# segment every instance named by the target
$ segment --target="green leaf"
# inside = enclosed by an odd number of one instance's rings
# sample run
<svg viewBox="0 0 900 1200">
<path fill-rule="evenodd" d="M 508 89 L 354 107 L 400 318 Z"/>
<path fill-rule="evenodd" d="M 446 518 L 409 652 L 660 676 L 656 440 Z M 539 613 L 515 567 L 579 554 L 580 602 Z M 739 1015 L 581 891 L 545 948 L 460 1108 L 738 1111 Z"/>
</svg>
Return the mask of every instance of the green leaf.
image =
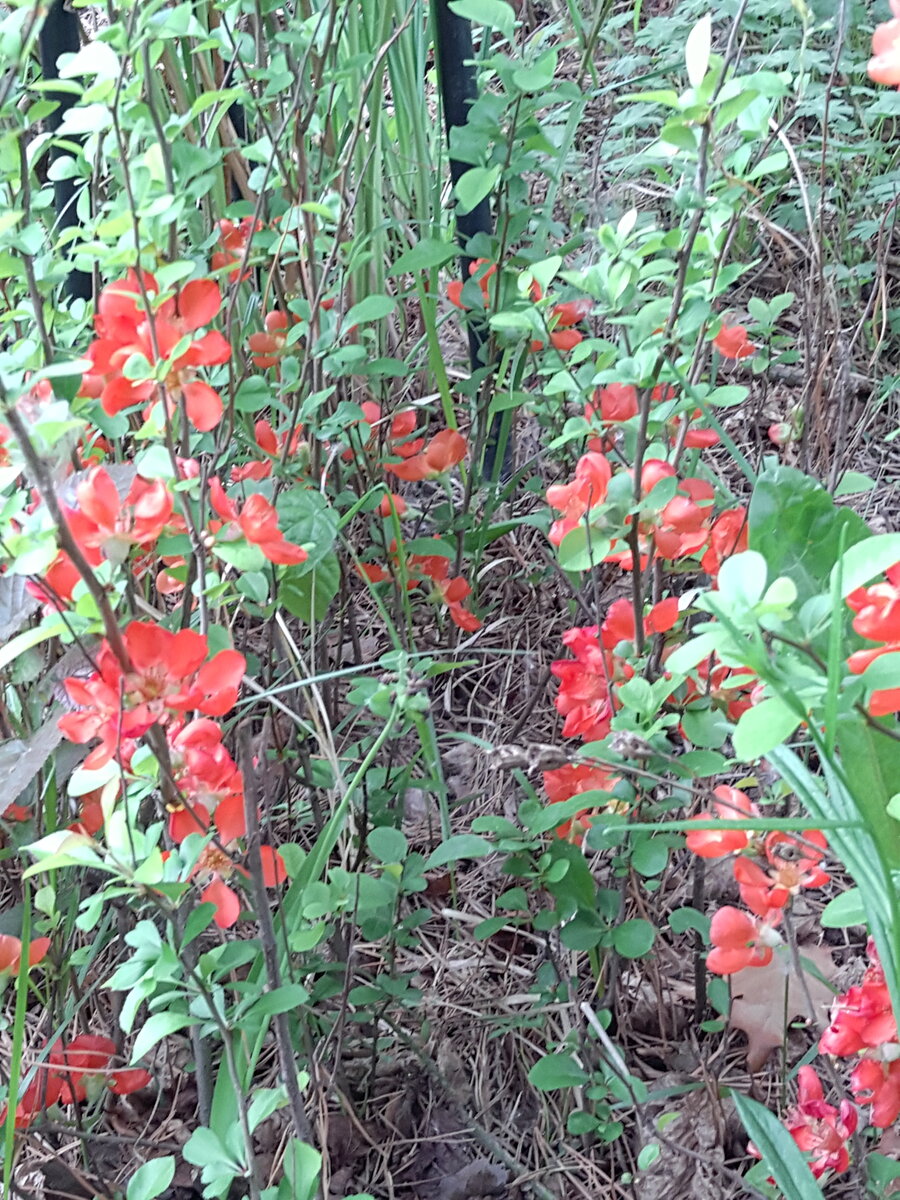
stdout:
<svg viewBox="0 0 900 1200">
<path fill-rule="evenodd" d="M 284 577 L 296 578 L 311 571 L 331 552 L 337 535 L 339 518 L 335 510 L 321 493 L 305 487 L 295 487 L 279 498 L 277 505 L 280 528 L 289 542 L 305 546 L 309 555 L 304 563 L 290 569 Z"/>
<path fill-rule="evenodd" d="M 193 1165 L 203 1167 L 213 1165 L 220 1165 L 225 1168 L 230 1164 L 234 1167 L 239 1166 L 231 1158 L 219 1137 L 210 1129 L 204 1126 L 200 1126 L 195 1129 L 182 1149 L 182 1154 L 185 1160 Z"/>
<path fill-rule="evenodd" d="M 448 7 L 455 15 L 500 31 L 510 43 L 515 39 L 515 13 L 511 5 L 503 0 L 451 0 Z"/>
<path fill-rule="evenodd" d="M 861 893 L 858 887 L 851 887 L 829 901 L 820 915 L 819 922 L 825 928 L 841 928 L 866 924 L 866 915 Z"/>
<path fill-rule="evenodd" d="M 732 1097 L 744 1126 L 782 1192 L 793 1200 L 824 1200 L 824 1196 L 798 1146 L 785 1127 L 769 1109 L 746 1096 L 732 1090 Z"/>
<path fill-rule="evenodd" d="M 854 802 L 890 865 L 894 868 L 900 867 L 900 828 L 888 812 L 888 806 L 897 789 L 900 778 L 900 743 L 885 734 L 881 734 L 859 715 L 852 713 L 839 716 L 836 745 Z"/>
<path fill-rule="evenodd" d="M 127 1187 L 126 1200 L 153 1200 L 168 1188 L 174 1178 L 175 1166 L 174 1155 L 149 1160 L 140 1166 L 131 1178 Z"/>
<path fill-rule="evenodd" d="M 757 481 L 749 508 L 749 547 L 764 554 L 771 579 L 786 574 L 797 587 L 799 604 L 828 589 L 830 573 L 838 557 L 842 529 L 849 549 L 844 560 L 857 545 L 872 537 L 864 521 L 850 508 L 836 506 L 828 492 L 815 481 L 794 468 L 779 465 L 763 470 Z M 897 538 L 898 554 L 894 561 L 900 561 L 900 535 L 888 535 Z M 846 564 L 844 586 L 850 590 Z"/>
<path fill-rule="evenodd" d="M 533 1065 L 528 1073 L 529 1082 L 539 1091 L 553 1091 L 582 1085 L 588 1081 L 589 1076 L 570 1054 L 550 1054 L 541 1058 Z"/>
<path fill-rule="evenodd" d="M 351 308 L 343 318 L 343 328 L 349 329 L 356 325 L 361 325 L 383 319 L 392 313 L 396 307 L 396 299 L 383 294 L 377 293 L 365 297 Z"/>
<path fill-rule="evenodd" d="M 877 486 L 876 482 L 872 477 L 856 471 L 846 471 L 841 477 L 840 481 L 834 493 L 835 498 L 856 494 L 872 490 Z"/>
<path fill-rule="evenodd" d="M 705 942 L 709 941 L 710 917 L 691 906 L 684 906 L 672 911 L 669 917 L 669 927 L 676 933 L 684 933 L 690 930 L 698 931 L 702 936 Z"/>
<path fill-rule="evenodd" d="M 843 555 L 841 561 L 841 576 L 842 594 L 844 598 L 857 588 L 867 584 L 886 570 L 900 561 L 900 533 L 870 536 L 866 541 L 850 546 Z"/>
<path fill-rule="evenodd" d="M 256 1000 L 244 1015 L 243 1020 L 252 1021 L 261 1016 L 273 1015 L 296 1010 L 309 1001 L 309 994 L 306 988 L 297 983 L 283 985 L 265 993 Z"/>
<path fill-rule="evenodd" d="M 709 64 L 711 49 L 711 15 L 707 13 L 697 21 L 688 35 L 685 45 L 685 57 L 688 79 L 693 88 L 698 88 L 704 80 Z"/>
<path fill-rule="evenodd" d="M 287 569 L 279 584 L 278 601 L 288 612 L 309 624 L 322 621 L 339 589 L 341 575 L 340 562 L 332 551 L 312 571 L 304 570 L 306 563 Z"/>
<path fill-rule="evenodd" d="M 615 949 L 623 958 L 638 958 L 648 953 L 652 947 L 655 940 L 656 932 L 654 926 L 648 921 L 638 918 L 625 921 L 613 930 L 613 945 Z"/>
<path fill-rule="evenodd" d="M 589 570 L 603 561 L 611 546 L 611 541 L 601 535 L 593 528 L 580 525 L 565 536 L 559 546 L 558 554 L 560 564 L 565 571 L 579 572 Z"/>
<path fill-rule="evenodd" d="M 371 830 L 367 838 L 367 845 L 370 852 L 381 862 L 387 864 L 399 863 L 404 861 L 408 852 L 408 844 L 406 836 L 399 830 L 389 826 L 380 826 Z"/>
<path fill-rule="evenodd" d="M 417 244 L 401 254 L 388 272 L 389 276 L 406 273 L 413 273 L 429 270 L 441 266 L 453 258 L 458 252 L 458 247 L 437 239 L 422 239 Z"/>
<path fill-rule="evenodd" d="M 460 834 L 451 836 L 435 849 L 425 862 L 422 869 L 426 871 L 463 859 L 483 857 L 493 852 L 494 846 L 486 839 L 476 834 Z"/>
<path fill-rule="evenodd" d="M 196 1023 L 194 1018 L 188 1015 L 169 1012 L 161 1012 L 150 1015 L 140 1027 L 132 1049 L 131 1064 L 136 1063 L 166 1037 L 179 1030 Z"/>
<path fill-rule="evenodd" d="M 770 750 L 786 741 L 796 730 L 802 719 L 788 705 L 778 698 L 765 699 L 744 712 L 739 719 L 732 736 L 736 757 L 744 761 L 752 761 L 766 755 Z"/>
<path fill-rule="evenodd" d="M 473 167 L 466 171 L 455 184 L 455 191 L 457 199 L 457 211 L 463 215 L 471 211 L 483 200 L 487 197 L 494 187 L 501 174 L 501 169 L 499 165 L 489 167 Z"/>
</svg>

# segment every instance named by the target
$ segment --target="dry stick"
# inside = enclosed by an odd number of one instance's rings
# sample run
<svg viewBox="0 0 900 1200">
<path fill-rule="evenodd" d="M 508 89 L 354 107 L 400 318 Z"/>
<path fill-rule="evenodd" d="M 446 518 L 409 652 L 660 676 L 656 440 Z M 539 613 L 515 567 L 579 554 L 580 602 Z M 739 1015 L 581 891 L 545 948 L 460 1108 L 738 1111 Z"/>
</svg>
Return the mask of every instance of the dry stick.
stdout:
<svg viewBox="0 0 900 1200">
<path fill-rule="evenodd" d="M 244 790 L 244 807 L 250 868 L 250 879 L 260 936 L 269 992 L 281 988 L 281 978 L 274 926 L 263 877 L 259 817 L 259 801 L 256 786 L 249 724 L 243 723 L 239 730 L 239 760 Z M 287 1012 L 278 1012 L 273 1016 L 280 1069 L 288 1097 L 295 1131 L 298 1138 L 310 1146 L 314 1145 L 312 1128 L 307 1116 L 297 1080 L 296 1064 L 291 1043 L 289 1022 Z"/>
</svg>

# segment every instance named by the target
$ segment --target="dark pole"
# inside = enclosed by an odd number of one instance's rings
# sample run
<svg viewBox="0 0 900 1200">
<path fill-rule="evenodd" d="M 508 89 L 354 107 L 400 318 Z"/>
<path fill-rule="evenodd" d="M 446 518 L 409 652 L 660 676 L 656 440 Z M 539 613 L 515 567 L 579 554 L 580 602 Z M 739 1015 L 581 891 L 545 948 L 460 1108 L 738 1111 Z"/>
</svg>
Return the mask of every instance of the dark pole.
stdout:
<svg viewBox="0 0 900 1200">
<path fill-rule="evenodd" d="M 477 96 L 471 23 L 450 11 L 449 0 L 435 0 L 435 53 L 449 148 L 452 129 L 466 125 L 470 106 Z M 471 238 L 479 233 L 492 234 L 492 219 L 489 197 L 468 212 L 456 214 L 457 237 L 463 251 Z M 486 367 L 487 327 L 482 315 L 469 313 L 466 318 L 472 372 Z M 499 423 L 495 418 L 488 432 L 485 450 L 484 470 L 488 477 L 492 474 L 497 447 Z M 453 186 L 471 165 L 454 159 L 451 152 L 449 163 Z M 462 281 L 468 280 L 472 258 L 464 253 L 460 260 Z"/>
<path fill-rule="evenodd" d="M 79 25 L 75 14 L 64 7 L 64 0 L 52 0 L 39 36 L 39 44 L 43 78 L 47 81 L 59 79 L 58 59 L 61 54 L 78 52 L 80 45 Z M 76 180 L 69 178 L 54 181 L 56 228 L 59 232 L 78 225 Z M 65 281 L 64 288 L 67 297 L 90 300 L 92 296 L 92 275 L 72 268 Z M 49 89 L 46 96 L 58 101 L 57 107 L 46 119 L 47 128 L 54 134 L 58 131 L 65 114 L 72 106 L 76 97 L 72 93 Z M 51 161 L 55 161 L 64 151 L 58 146 L 53 149 Z"/>
</svg>

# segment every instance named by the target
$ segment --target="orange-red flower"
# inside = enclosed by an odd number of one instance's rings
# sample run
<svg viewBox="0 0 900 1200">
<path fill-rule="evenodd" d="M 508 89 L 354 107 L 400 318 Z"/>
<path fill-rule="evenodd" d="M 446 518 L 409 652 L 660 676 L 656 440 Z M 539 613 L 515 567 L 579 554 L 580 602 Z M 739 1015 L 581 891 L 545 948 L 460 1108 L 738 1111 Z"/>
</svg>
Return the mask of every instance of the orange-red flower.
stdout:
<svg viewBox="0 0 900 1200">
<path fill-rule="evenodd" d="M 723 357 L 737 359 L 742 359 L 750 356 L 754 353 L 756 348 L 749 338 L 747 330 L 743 325 L 730 326 L 723 324 L 719 332 L 713 340 L 713 343 Z"/>
<path fill-rule="evenodd" d="M 19 976 L 23 954 L 23 946 L 20 939 L 11 935 L 2 934 L 0 938 L 0 976 Z M 50 938 L 42 937 L 29 943 L 27 953 L 27 963 L 29 968 L 43 961 L 50 946 Z"/>
<path fill-rule="evenodd" d="M 849 1101 L 843 1100 L 839 1109 L 825 1102 L 822 1084 L 812 1067 L 807 1065 L 798 1070 L 798 1102 L 785 1114 L 785 1125 L 798 1147 L 809 1159 L 810 1170 L 816 1179 L 845 1172 L 850 1164 L 848 1144 L 856 1130 L 858 1119 L 856 1111 Z M 747 1150 L 759 1159 L 763 1156 L 751 1142 Z"/>
<path fill-rule="evenodd" d="M 221 650 L 207 662 L 208 644 L 205 637 L 189 628 L 174 633 L 152 622 L 131 622 L 122 636 L 132 667 L 126 672 L 105 640 L 94 657 L 98 670 L 85 679 L 68 677 L 64 682 L 67 693 L 79 711 L 64 714 L 59 720 L 59 727 L 69 740 L 83 744 L 99 737 L 101 744 L 85 761 L 91 768 L 99 767 L 115 754 L 120 740 L 140 738 L 154 723 L 167 724 L 173 715 L 195 710 L 210 716 L 224 715 L 234 706 L 247 661 L 235 650 Z"/>
<path fill-rule="evenodd" d="M 872 44 L 873 56 L 868 63 L 867 70 L 869 77 L 876 83 L 900 88 L 900 0 L 889 0 L 893 19 L 877 25 L 873 35 Z"/>
<path fill-rule="evenodd" d="M 400 478 L 409 481 L 433 478 L 443 474 L 462 461 L 467 451 L 467 440 L 455 430 L 445 429 L 435 435 L 421 452 L 414 454 L 399 463 L 385 463 L 385 469 Z"/>
<path fill-rule="evenodd" d="M 617 658 L 600 645 L 598 626 L 573 628 L 563 634 L 562 641 L 573 653 L 574 659 L 557 660 L 551 664 L 551 671 L 559 679 L 560 685 L 555 703 L 558 712 L 564 717 L 563 737 L 579 737 L 587 741 L 601 740 L 609 733 L 613 709 L 611 685 L 633 676 L 635 670 L 626 662 Z"/>
<path fill-rule="evenodd" d="M 247 216 L 235 222 L 225 217 L 218 222 L 219 238 L 223 249 L 212 254 L 211 261 L 211 268 L 214 272 L 234 266 L 228 276 L 229 282 L 233 284 L 239 281 L 243 282 L 250 277 L 250 272 L 246 271 L 240 276 L 239 266 L 246 256 L 248 247 L 254 234 L 263 228 L 262 222 Z"/>
<path fill-rule="evenodd" d="M 200 431 L 209 431 L 219 423 L 223 411 L 221 399 L 210 385 L 197 377 L 197 368 L 228 362 L 232 347 L 219 332 L 212 330 L 198 337 L 191 336 L 210 324 L 221 308 L 222 298 L 218 284 L 212 279 L 193 280 L 182 287 L 177 296 L 158 303 L 159 287 L 153 275 L 142 273 L 143 288 L 153 311 L 148 315 L 138 277 L 132 269 L 126 277 L 102 288 L 98 300 L 95 327 L 99 337 L 87 350 L 91 366 L 82 383 L 82 394 L 99 397 L 104 410 L 111 415 L 158 397 L 160 387 L 154 379 L 134 380 L 123 374 L 127 363 L 135 356 L 143 357 L 152 367 L 165 360 L 167 366 L 164 384 L 170 405 L 182 397 L 189 421 Z M 186 339 L 189 343 L 184 351 L 179 349 Z"/>
<path fill-rule="evenodd" d="M 71 529 L 80 546 L 101 550 L 106 558 L 119 564 L 124 561 L 133 545 L 145 547 L 153 544 L 172 521 L 173 499 L 165 483 L 160 479 L 149 480 L 136 475 L 123 504 L 115 485 L 106 468 L 96 467 L 76 486 L 77 510 L 67 509 L 66 514 Z"/>
<path fill-rule="evenodd" d="M 279 310 L 274 310 L 266 314 L 264 321 L 264 331 L 252 333 L 248 339 L 254 365 L 261 370 L 277 366 L 287 345 L 287 337 L 291 324 L 291 319 L 288 314 Z"/>
<path fill-rule="evenodd" d="M 781 918 L 781 910 L 777 909 L 769 913 L 767 920 L 756 918 L 732 906 L 725 906 L 714 913 L 710 926 L 710 938 L 713 948 L 707 956 L 708 969 L 717 974 L 728 975 L 749 967 L 766 965 L 772 958 L 774 946 L 780 943 L 781 939 L 774 927 Z"/>
<path fill-rule="evenodd" d="M 224 929 L 232 927 L 239 918 L 241 906 L 240 898 L 227 881 L 236 873 L 245 877 L 250 873 L 245 868 L 234 862 L 228 850 L 237 847 L 238 840 L 246 837 L 247 833 L 243 796 L 235 795 L 220 802 L 215 814 L 215 822 L 220 842 L 224 849 L 212 844 L 205 846 L 191 874 L 205 881 L 200 901 L 214 904 L 216 909 L 214 920 L 218 927 Z M 272 846 L 262 844 L 259 848 L 262 867 L 263 884 L 269 889 L 286 881 L 287 874 L 281 854 Z"/>
<path fill-rule="evenodd" d="M 567 484 L 552 485 L 546 492 L 546 499 L 549 506 L 561 512 L 562 516 L 552 524 L 548 539 L 555 545 L 559 545 L 567 533 L 577 528 L 585 514 L 605 500 L 612 475 L 611 465 L 604 455 L 590 450 L 577 463 L 573 481 Z"/>
<path fill-rule="evenodd" d="M 241 536 L 259 547 L 265 557 L 271 562 L 282 565 L 294 565 L 304 562 L 308 556 L 303 548 L 287 541 L 278 525 L 278 515 L 274 506 L 259 493 L 252 494 L 240 509 L 234 500 L 226 495 L 217 476 L 211 478 L 209 488 L 210 504 L 226 524 L 218 530 L 226 541 Z"/>
<path fill-rule="evenodd" d="M 544 787 L 551 804 L 561 803 L 584 793 L 594 791 L 611 792 L 620 779 L 600 768 L 584 764 L 567 764 L 561 768 L 543 772 Z M 585 834 L 589 829 L 591 818 L 601 809 L 593 807 L 580 812 L 557 827 L 556 833 L 559 838 L 580 845 Z"/>
<path fill-rule="evenodd" d="M 704 811 L 692 820 L 707 827 L 693 829 L 686 835 L 686 846 L 692 852 L 703 858 L 717 858 L 742 852 L 750 845 L 753 835 L 751 831 L 723 828 L 716 824 L 714 814 Z M 726 785 L 720 785 L 714 789 L 714 807 L 720 820 L 735 821 L 758 816 L 756 807 L 744 792 Z"/>
</svg>

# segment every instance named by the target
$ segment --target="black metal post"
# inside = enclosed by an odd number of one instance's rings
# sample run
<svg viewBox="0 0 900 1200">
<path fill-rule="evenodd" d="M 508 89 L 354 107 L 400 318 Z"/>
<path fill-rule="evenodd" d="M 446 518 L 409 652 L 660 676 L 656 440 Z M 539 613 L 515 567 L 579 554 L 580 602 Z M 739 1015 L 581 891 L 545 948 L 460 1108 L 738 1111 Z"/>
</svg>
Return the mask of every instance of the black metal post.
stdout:
<svg viewBox="0 0 900 1200">
<path fill-rule="evenodd" d="M 52 0 L 39 35 L 39 45 L 43 76 L 46 81 L 59 79 L 58 61 L 60 54 L 77 52 L 80 47 L 79 27 L 76 15 L 64 6 L 66 0 Z M 54 184 L 56 227 L 60 232 L 78 225 L 76 180 L 70 178 L 56 180 Z M 69 298 L 92 299 L 92 274 L 72 269 L 65 280 L 64 289 Z M 51 134 L 57 132 L 67 111 L 71 108 L 76 97 L 72 93 L 50 89 L 45 95 L 58 101 L 57 108 L 45 119 Z M 50 161 L 55 161 L 64 151 L 59 147 L 54 147 Z"/>
<path fill-rule="evenodd" d="M 449 0 L 435 0 L 435 52 L 449 148 L 452 129 L 467 124 L 469 107 L 477 95 L 471 26 L 471 22 L 450 11 Z M 468 213 L 457 213 L 456 226 L 460 246 L 464 250 L 470 238 L 479 233 L 492 234 L 491 202 L 487 197 Z M 486 366 L 487 326 L 480 314 L 468 313 L 467 329 L 472 372 Z M 493 472 L 500 422 L 495 418 L 487 432 L 484 463 L 485 475 L 490 477 Z M 449 163 L 451 179 L 454 186 L 470 165 L 453 158 L 451 151 Z M 468 280 L 472 258 L 464 253 L 460 260 L 462 281 Z"/>
</svg>

